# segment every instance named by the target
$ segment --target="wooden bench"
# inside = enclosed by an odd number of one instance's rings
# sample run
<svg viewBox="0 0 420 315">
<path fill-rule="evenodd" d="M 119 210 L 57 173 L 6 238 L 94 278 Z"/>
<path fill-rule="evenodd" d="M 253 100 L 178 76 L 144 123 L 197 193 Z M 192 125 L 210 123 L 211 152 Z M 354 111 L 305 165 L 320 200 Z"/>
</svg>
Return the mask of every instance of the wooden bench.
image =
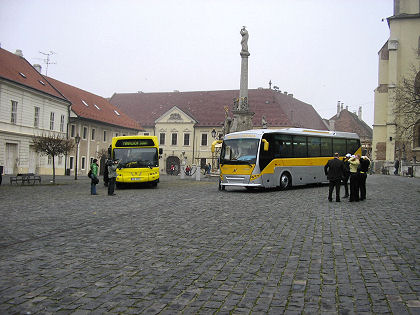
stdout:
<svg viewBox="0 0 420 315">
<path fill-rule="evenodd" d="M 14 184 L 13 183 L 24 185 L 25 183 L 29 185 L 30 184 L 34 185 L 35 183 L 36 182 L 41 183 L 41 177 L 38 175 L 33 174 L 35 173 L 25 173 L 21 174 L 17 174 L 17 176 L 11 176 L 10 179 L 10 184 Z"/>
</svg>

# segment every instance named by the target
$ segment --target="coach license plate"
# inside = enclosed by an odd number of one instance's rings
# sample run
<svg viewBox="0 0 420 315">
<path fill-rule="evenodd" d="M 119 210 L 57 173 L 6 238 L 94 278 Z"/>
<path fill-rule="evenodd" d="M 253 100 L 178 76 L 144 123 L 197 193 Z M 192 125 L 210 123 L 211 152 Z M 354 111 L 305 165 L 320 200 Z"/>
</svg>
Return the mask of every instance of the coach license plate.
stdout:
<svg viewBox="0 0 420 315">
<path fill-rule="evenodd" d="M 133 181 L 137 181 L 142 180 L 140 178 L 136 177 L 130 179 Z"/>
</svg>

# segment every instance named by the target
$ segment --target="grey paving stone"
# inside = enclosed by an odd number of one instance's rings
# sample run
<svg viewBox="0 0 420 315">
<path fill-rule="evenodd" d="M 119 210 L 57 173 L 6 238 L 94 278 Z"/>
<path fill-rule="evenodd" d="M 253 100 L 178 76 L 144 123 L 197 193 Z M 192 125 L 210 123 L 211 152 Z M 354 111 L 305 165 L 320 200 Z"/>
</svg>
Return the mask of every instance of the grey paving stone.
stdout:
<svg viewBox="0 0 420 315">
<path fill-rule="evenodd" d="M 353 314 L 374 313 L 416 314 L 419 310 L 420 281 L 418 211 L 420 184 L 420 179 L 375 175 L 367 177 L 368 200 L 356 204 L 347 202 L 332 205 L 326 201 L 328 187 L 305 187 L 282 191 L 271 190 L 251 193 L 243 189 L 228 188 L 226 192 L 218 192 L 216 181 L 211 179 L 198 182 L 163 176 L 157 189 L 118 189 L 116 198 L 111 200 L 105 196 L 105 188 L 98 186 L 99 196 L 92 198 L 89 193 L 89 181 L 81 179 L 77 181 L 60 176 L 61 186 L 40 185 L 28 187 L 0 186 L 0 195 L 2 224 L 0 234 L 0 313 L 93 313 L 152 314 L 158 312 L 169 314 L 181 312 L 188 314 L 217 312 L 238 314 L 254 312 L 276 314 L 312 313 Z"/>
</svg>

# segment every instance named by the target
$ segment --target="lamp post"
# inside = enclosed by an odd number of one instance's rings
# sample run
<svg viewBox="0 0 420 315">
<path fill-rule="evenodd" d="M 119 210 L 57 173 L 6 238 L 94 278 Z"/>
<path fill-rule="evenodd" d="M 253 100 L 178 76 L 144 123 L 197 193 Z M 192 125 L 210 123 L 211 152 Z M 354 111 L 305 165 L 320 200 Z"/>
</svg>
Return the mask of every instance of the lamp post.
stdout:
<svg viewBox="0 0 420 315">
<path fill-rule="evenodd" d="M 75 170 L 75 180 L 77 180 L 77 175 L 78 159 L 78 151 L 80 140 L 81 139 L 79 135 L 77 134 L 75 138 L 76 148 L 76 153 Z"/>
</svg>

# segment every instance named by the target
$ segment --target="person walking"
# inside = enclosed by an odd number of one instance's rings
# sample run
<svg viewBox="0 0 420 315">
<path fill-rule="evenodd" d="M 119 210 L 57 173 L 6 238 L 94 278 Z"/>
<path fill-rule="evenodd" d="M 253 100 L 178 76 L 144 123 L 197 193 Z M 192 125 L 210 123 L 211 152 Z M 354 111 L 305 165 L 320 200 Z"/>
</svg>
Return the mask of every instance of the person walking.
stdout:
<svg viewBox="0 0 420 315">
<path fill-rule="evenodd" d="M 91 171 L 91 195 L 97 195 L 96 189 L 96 185 L 99 183 L 98 174 L 98 168 L 97 159 L 93 159 L 91 166 L 90 165 Z"/>
<path fill-rule="evenodd" d="M 340 187 L 341 181 L 344 175 L 345 170 L 344 167 L 344 163 L 339 158 L 339 153 L 335 153 L 334 155 L 334 159 L 329 160 L 325 166 L 324 167 L 324 171 L 326 176 L 329 181 L 329 190 L 328 199 L 331 203 L 332 199 L 332 194 L 335 187 L 336 193 L 336 202 L 340 202 Z"/>
<path fill-rule="evenodd" d="M 111 196 L 115 196 L 114 190 L 115 188 L 115 183 L 117 175 L 117 173 L 116 171 L 119 165 L 119 160 L 115 159 L 117 160 L 112 161 L 108 166 L 108 195 Z"/>
<path fill-rule="evenodd" d="M 394 175 L 398 175 L 398 171 L 399 169 L 400 163 L 398 159 L 396 159 L 394 165 L 395 170 L 394 171 Z"/>
<path fill-rule="evenodd" d="M 350 176 L 350 165 L 349 161 L 348 161 L 351 156 L 351 154 L 347 153 L 349 154 L 346 154 L 344 161 L 343 159 L 344 165 L 344 171 L 343 182 L 345 190 L 345 193 L 344 198 L 348 198 L 349 196 L 349 190 L 348 183 Z"/>
<path fill-rule="evenodd" d="M 350 164 L 350 197 L 349 201 L 351 202 L 355 201 L 358 202 L 359 200 L 359 184 L 358 175 L 357 171 L 360 164 L 360 155 L 355 155 L 357 156 L 353 156 L 348 160 Z"/>
<path fill-rule="evenodd" d="M 360 196 L 360 200 L 362 201 L 366 199 L 366 184 L 367 174 L 369 170 L 370 162 L 369 158 L 366 156 L 362 156 L 360 160 L 359 173 L 359 182 Z"/>
</svg>

